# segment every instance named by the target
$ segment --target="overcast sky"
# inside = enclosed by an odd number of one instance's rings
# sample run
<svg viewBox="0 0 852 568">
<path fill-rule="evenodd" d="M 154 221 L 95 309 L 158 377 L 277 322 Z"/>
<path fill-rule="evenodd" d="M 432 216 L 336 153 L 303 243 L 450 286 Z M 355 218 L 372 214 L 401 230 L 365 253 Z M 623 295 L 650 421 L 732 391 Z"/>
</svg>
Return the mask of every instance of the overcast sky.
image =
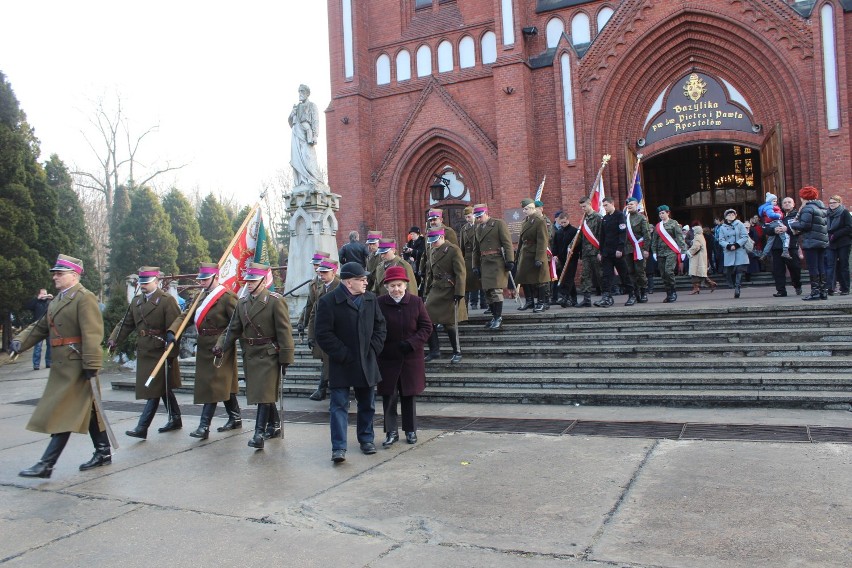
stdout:
<svg viewBox="0 0 852 568">
<path fill-rule="evenodd" d="M 42 162 L 55 152 L 72 168 L 95 170 L 97 162 L 81 131 L 89 131 L 91 141 L 96 139 L 89 123 L 97 99 L 103 98 L 109 108 L 120 95 L 134 134 L 159 123 L 159 131 L 145 138 L 139 153 L 142 164 L 160 167 L 188 162 L 189 166 L 158 179 L 156 185 L 162 191 L 174 185 L 184 190 L 235 197 L 239 203 L 249 203 L 258 196 L 262 183 L 275 177 L 277 170 L 289 170 L 290 130 L 287 120 L 301 82 L 309 85 L 321 116 L 319 162 L 324 169 L 326 164 L 324 111 L 330 102 L 327 9 L 325 0 L 258 0 L 240 3 L 223 3 L 195 0 L 152 0 L 142 3 L 115 1 L 22 0 L 3 3 L 0 39 L 0 71 L 4 72 L 41 143 Z"/>
</svg>

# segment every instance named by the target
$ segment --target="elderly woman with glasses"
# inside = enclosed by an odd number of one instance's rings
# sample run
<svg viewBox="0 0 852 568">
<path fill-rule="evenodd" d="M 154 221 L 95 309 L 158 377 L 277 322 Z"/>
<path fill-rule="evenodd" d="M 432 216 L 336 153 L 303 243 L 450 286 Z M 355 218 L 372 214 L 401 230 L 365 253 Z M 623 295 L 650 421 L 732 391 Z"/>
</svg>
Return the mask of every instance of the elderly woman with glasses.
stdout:
<svg viewBox="0 0 852 568">
<path fill-rule="evenodd" d="M 733 209 L 727 209 L 724 214 L 724 221 L 718 231 L 718 241 L 724 251 L 724 259 L 725 275 L 729 285 L 735 290 L 734 297 L 740 298 L 742 278 L 749 265 L 749 258 L 745 246 L 749 239 L 747 230 L 743 223 L 737 219 L 737 212 Z"/>
</svg>

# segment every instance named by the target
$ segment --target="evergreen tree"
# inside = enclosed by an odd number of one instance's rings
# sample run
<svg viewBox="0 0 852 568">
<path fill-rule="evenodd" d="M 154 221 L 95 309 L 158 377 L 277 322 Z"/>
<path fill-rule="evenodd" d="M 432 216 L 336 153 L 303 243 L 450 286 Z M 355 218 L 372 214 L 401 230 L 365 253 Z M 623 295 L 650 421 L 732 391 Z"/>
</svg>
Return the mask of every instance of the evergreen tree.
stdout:
<svg viewBox="0 0 852 568">
<path fill-rule="evenodd" d="M 73 180 L 64 163 L 56 154 L 52 154 L 49 160 L 44 165 L 48 185 L 55 192 L 57 201 L 57 217 L 56 224 L 57 230 L 69 240 L 68 247 L 59 252 L 73 256 L 82 260 L 85 269 L 81 279 L 83 286 L 96 294 L 100 294 L 102 288 L 101 275 L 95 270 L 95 266 L 93 246 L 87 230 L 83 211 L 73 185 Z"/>
<path fill-rule="evenodd" d="M 112 208 L 110 212 L 109 231 L 110 252 L 109 257 L 109 271 L 110 293 L 124 294 L 124 280 L 127 275 L 136 272 L 136 267 L 129 272 L 125 272 L 117 267 L 121 264 L 121 260 L 117 258 L 118 246 L 124 238 L 122 231 L 123 224 L 130 210 L 130 201 L 128 188 L 122 184 L 117 186 L 114 192 Z"/>
<path fill-rule="evenodd" d="M 208 248 L 207 243 L 201 235 L 199 224 L 189 200 L 178 190 L 174 188 L 163 198 L 163 206 L 170 219 L 171 229 L 179 244 L 177 262 L 179 273 L 185 274 L 197 271 L 200 262 L 218 262 L 219 258 L 208 258 Z"/>
<path fill-rule="evenodd" d="M 233 236 L 232 226 L 224 207 L 215 196 L 210 194 L 203 200 L 199 209 L 198 221 L 201 234 L 207 242 L 209 256 L 214 262 L 220 259 Z"/>
<path fill-rule="evenodd" d="M 232 234 L 236 234 L 236 233 L 242 225 L 251 210 L 251 206 L 245 205 L 234 217 L 232 223 Z"/>
<path fill-rule="evenodd" d="M 140 266 L 147 265 L 158 266 L 164 274 L 177 273 L 177 256 L 178 240 L 172 233 L 169 218 L 155 193 L 146 186 L 130 190 L 130 209 L 122 224 L 120 231 L 122 238 L 112 246 L 113 260 L 111 271 L 123 281 L 126 276 L 136 272 Z"/>
<path fill-rule="evenodd" d="M 48 262 L 38 251 L 39 231 L 35 202 L 38 197 L 32 193 L 41 169 L 37 161 L 39 152 L 38 143 L 24 113 L 20 108 L 11 86 L 4 74 L 0 71 L 0 273 L 3 279 L 0 288 L 0 318 L 3 324 L 3 339 L 9 338 L 11 312 L 20 308 L 21 304 L 28 299 L 36 288 L 49 285 Z"/>
</svg>

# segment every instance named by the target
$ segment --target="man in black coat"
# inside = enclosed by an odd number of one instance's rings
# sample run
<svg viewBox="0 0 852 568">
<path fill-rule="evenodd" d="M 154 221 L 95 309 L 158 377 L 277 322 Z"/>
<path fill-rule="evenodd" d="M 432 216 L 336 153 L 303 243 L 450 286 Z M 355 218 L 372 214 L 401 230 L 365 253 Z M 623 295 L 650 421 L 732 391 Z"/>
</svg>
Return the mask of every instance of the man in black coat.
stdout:
<svg viewBox="0 0 852 568">
<path fill-rule="evenodd" d="M 599 260 L 601 261 L 603 297 L 593 305 L 600 307 L 609 307 L 613 306 L 612 289 L 615 269 L 621 281 L 622 290 L 626 291 L 628 295 L 627 305 L 635 305 L 635 297 L 632 283 L 628 277 L 628 270 L 624 256 L 624 249 L 625 237 L 627 230 L 626 219 L 622 211 L 616 209 L 612 198 L 604 197 L 603 204 L 606 214 L 602 219 L 599 255 Z"/>
<path fill-rule="evenodd" d="M 36 297 L 32 298 L 24 307 L 33 312 L 34 321 L 39 321 L 48 312 L 48 306 L 53 298 L 53 294 L 48 294 L 45 288 L 41 288 Z M 32 360 L 34 370 L 39 370 L 40 367 L 42 348 L 43 341 L 45 345 L 45 368 L 51 368 L 51 345 L 49 340 L 38 341 L 34 346 Z"/>
<path fill-rule="evenodd" d="M 369 455 L 375 453 L 373 422 L 375 411 L 375 387 L 381 380 L 377 357 L 383 348 L 386 335 L 386 323 L 374 294 L 366 291 L 368 274 L 358 262 L 349 262 L 340 269 L 341 284 L 334 291 L 323 296 L 317 304 L 316 312 L 315 335 L 317 344 L 329 357 L 330 424 L 332 447 L 332 459 L 336 464 L 346 460 L 349 397 L 350 387 L 354 390 L 357 406 L 357 436 L 362 452 Z"/>
<path fill-rule="evenodd" d="M 349 232 L 349 242 L 339 249 L 339 263 L 344 264 L 350 262 L 357 262 L 364 268 L 366 268 L 369 252 L 366 246 L 359 241 L 360 234 L 356 231 Z"/>
<path fill-rule="evenodd" d="M 785 272 L 789 271 L 793 286 L 797 295 L 802 295 L 801 272 L 801 262 L 798 256 L 798 236 L 789 231 L 789 223 L 795 219 L 798 213 L 795 207 L 795 200 L 791 197 L 787 197 L 782 200 L 782 210 L 784 215 L 781 226 L 777 227 L 774 232 L 779 235 L 786 232 L 790 235 L 789 249 L 791 253 L 788 258 L 782 257 L 783 247 L 781 238 L 774 239 L 771 250 L 772 264 L 772 272 L 776 289 L 775 297 L 787 297 Z"/>
<path fill-rule="evenodd" d="M 563 212 L 557 217 L 556 224 L 557 228 L 551 238 L 551 248 L 553 253 L 557 258 L 557 274 L 561 275 L 564 267 L 569 247 L 577 234 L 578 229 L 570 224 L 568 213 Z M 557 292 L 558 303 L 563 307 L 574 306 L 577 302 L 577 289 L 575 283 L 575 278 L 578 266 L 579 256 L 576 251 L 571 257 L 566 273 L 561 285 L 558 285 Z"/>
</svg>

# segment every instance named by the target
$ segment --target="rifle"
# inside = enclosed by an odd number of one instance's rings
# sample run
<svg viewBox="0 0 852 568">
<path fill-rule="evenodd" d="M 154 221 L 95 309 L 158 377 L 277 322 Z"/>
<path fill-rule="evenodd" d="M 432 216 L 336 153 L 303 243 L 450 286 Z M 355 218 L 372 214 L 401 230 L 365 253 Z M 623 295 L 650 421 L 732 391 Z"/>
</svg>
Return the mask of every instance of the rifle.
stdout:
<svg viewBox="0 0 852 568">
<path fill-rule="evenodd" d="M 557 284 L 561 286 L 565 277 L 570 260 L 574 253 L 578 239 L 582 231 L 582 225 L 583 221 L 582 219 L 578 226 L 578 230 L 574 237 L 569 245 L 564 265 Z M 597 174 L 591 190 L 589 194 L 589 199 L 593 195 L 600 182 L 603 171 L 611 157 L 609 154 L 605 154 L 602 159 L 602 162 Z M 585 219 L 585 215 L 584 213 L 583 219 Z"/>
</svg>

